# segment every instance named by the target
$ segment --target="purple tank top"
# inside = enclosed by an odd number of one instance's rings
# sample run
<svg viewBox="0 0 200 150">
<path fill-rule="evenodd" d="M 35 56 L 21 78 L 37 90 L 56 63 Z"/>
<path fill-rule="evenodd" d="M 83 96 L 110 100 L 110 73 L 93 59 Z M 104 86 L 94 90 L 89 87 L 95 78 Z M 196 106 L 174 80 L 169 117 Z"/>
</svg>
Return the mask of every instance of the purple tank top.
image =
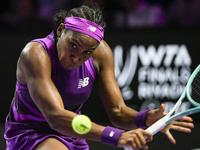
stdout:
<svg viewBox="0 0 200 150">
<path fill-rule="evenodd" d="M 78 139 L 66 136 L 63 135 L 54 130 L 52 130 L 39 110 L 31 98 L 28 90 L 27 85 L 20 84 L 17 80 L 15 95 L 11 104 L 10 110 L 5 123 L 5 129 L 4 136 L 6 140 L 7 150 L 11 150 L 16 149 L 20 150 L 23 149 L 33 149 L 41 142 L 50 137 L 53 137 L 58 139 L 70 149 L 83 150 L 89 150 L 89 147 L 84 139 Z M 80 115 L 80 110 L 83 104 L 88 98 L 90 94 L 92 87 L 96 74 L 96 70 L 93 61 L 92 57 L 81 66 L 75 69 L 71 70 L 66 70 L 62 68 L 58 59 L 56 51 L 54 48 L 54 44 L 53 40 L 54 34 L 53 31 L 51 34 L 44 38 L 31 41 L 32 42 L 37 42 L 41 43 L 49 55 L 51 59 L 52 63 L 52 80 L 60 93 L 64 104 L 65 109 L 70 110 Z"/>
<path fill-rule="evenodd" d="M 88 98 L 90 94 L 92 87 L 96 74 L 96 70 L 93 61 L 92 57 L 89 59 L 81 66 L 75 69 L 71 70 L 67 70 L 63 68 L 62 68 L 57 56 L 53 39 L 54 35 L 54 32 L 53 32 L 45 38 L 33 40 L 30 42 L 38 42 L 42 44 L 42 45 L 49 55 L 52 63 L 52 75 L 51 73 L 52 80 L 57 88 L 62 98 L 64 105 L 65 109 L 73 111 L 77 113 L 79 113 L 80 110 L 83 104 Z M 19 98 L 18 101 L 18 106 L 15 107 L 20 115 L 21 113 L 21 117 L 17 116 L 20 118 L 15 118 L 16 121 L 20 121 L 28 119 L 31 119 L 39 121 L 45 121 L 44 118 L 41 113 L 37 107 L 34 103 L 30 95 L 28 90 L 27 85 L 23 85 L 18 82 L 17 81 L 16 88 L 16 92 Z M 31 116 L 30 116 L 26 114 L 30 114 L 31 112 Z"/>
</svg>

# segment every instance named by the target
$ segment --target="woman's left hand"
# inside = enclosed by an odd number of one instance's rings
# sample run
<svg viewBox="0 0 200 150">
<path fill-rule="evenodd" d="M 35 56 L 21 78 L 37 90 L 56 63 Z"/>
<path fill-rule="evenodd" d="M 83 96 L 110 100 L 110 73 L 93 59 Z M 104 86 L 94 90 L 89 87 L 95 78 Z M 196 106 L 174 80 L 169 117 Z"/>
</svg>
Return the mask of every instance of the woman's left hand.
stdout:
<svg viewBox="0 0 200 150">
<path fill-rule="evenodd" d="M 190 133 L 191 131 L 191 129 L 189 129 L 194 127 L 194 124 L 191 122 L 193 121 L 191 117 L 186 116 L 182 116 L 184 117 L 179 118 L 179 120 L 174 121 L 169 124 L 162 129 L 161 132 L 165 133 L 169 139 L 173 144 L 176 144 L 176 141 L 172 135 L 169 130 L 171 129 L 183 132 Z M 164 114 L 165 106 L 164 104 L 161 104 L 160 108 L 155 110 L 152 110 L 147 113 L 146 121 L 146 125 L 149 126 L 151 125 L 161 118 L 167 114 L 165 112 Z"/>
</svg>

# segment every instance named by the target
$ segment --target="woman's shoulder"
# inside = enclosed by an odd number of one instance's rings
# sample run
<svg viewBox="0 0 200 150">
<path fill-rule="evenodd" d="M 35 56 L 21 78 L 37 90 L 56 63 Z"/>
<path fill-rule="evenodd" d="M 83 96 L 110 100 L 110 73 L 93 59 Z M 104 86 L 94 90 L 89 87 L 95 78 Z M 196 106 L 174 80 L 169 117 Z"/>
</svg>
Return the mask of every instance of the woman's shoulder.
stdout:
<svg viewBox="0 0 200 150">
<path fill-rule="evenodd" d="M 37 42 L 31 42 L 27 44 L 23 49 L 19 57 L 19 58 L 18 62 L 22 62 L 19 64 L 25 64 L 23 65 L 27 66 L 31 64 L 38 64 L 44 62 L 44 60 L 50 60 L 49 56 L 47 52 L 41 44 Z"/>
<path fill-rule="evenodd" d="M 39 55 L 45 53 L 45 50 L 41 43 L 35 42 L 30 42 L 26 45 L 25 46 L 22 51 L 20 56 L 28 57 L 29 56 L 33 57 L 34 56 L 38 54 Z"/>
<path fill-rule="evenodd" d="M 112 51 L 110 47 L 107 43 L 106 41 L 102 40 L 95 51 L 93 55 L 93 57 L 94 63 L 98 71 L 101 69 L 99 68 L 106 67 L 109 63 L 109 65 L 113 65 L 114 61 L 113 55 Z"/>
<path fill-rule="evenodd" d="M 95 51 L 93 55 L 94 56 L 100 59 L 104 59 L 105 57 L 109 57 L 113 55 L 112 52 L 111 48 L 110 47 L 107 43 L 106 41 L 102 40 Z"/>
<path fill-rule="evenodd" d="M 26 76 L 28 75 L 35 74 L 40 70 L 44 70 L 44 68 L 48 68 L 52 67 L 49 65 L 51 64 L 50 59 L 47 53 L 44 49 L 42 45 L 40 43 L 34 42 L 30 42 L 25 46 L 20 55 L 17 64 L 17 80 L 21 83 L 26 84 Z"/>
</svg>

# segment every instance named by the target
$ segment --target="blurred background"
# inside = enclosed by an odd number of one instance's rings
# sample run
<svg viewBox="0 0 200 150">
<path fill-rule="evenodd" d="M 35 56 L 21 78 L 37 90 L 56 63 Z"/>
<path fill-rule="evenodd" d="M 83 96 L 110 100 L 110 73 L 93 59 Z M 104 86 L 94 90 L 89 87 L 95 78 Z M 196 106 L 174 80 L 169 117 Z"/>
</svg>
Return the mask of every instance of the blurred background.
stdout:
<svg viewBox="0 0 200 150">
<path fill-rule="evenodd" d="M 146 109 L 157 109 L 162 102 L 166 104 L 166 112 L 171 109 L 183 90 L 190 74 L 199 63 L 200 45 L 199 41 L 200 31 L 200 0 L 92 0 L 103 7 L 104 17 L 107 24 L 105 32 L 105 39 L 112 49 L 115 60 L 115 75 L 122 93 L 125 103 L 130 107 L 138 111 Z M 85 1 L 79 0 L 0 0 L 0 30 L 1 52 L 0 58 L 1 62 L 0 95 L 1 95 L 0 116 L 0 149 L 6 149 L 5 142 L 3 136 L 5 119 L 9 110 L 9 106 L 12 99 L 15 88 L 16 79 L 15 75 L 17 59 L 26 43 L 33 39 L 40 38 L 47 36 L 55 27 L 52 17 L 58 10 L 62 9 L 67 10 L 82 5 Z M 199 137 L 200 129 L 200 123 L 199 114 L 192 115 L 194 121 L 195 127 L 190 134 L 180 133 L 176 131 L 171 131 L 177 140 L 177 145 L 171 144 L 165 135 L 159 133 L 154 136 L 154 140 L 149 143 L 150 150 L 189 150 L 200 149 Z M 90 117 L 92 121 L 104 125 L 112 125 L 109 120 L 102 104 L 95 84 L 90 97 L 84 105 L 82 112 Z M 88 141 L 92 150 L 110 150 L 115 148 L 101 143 Z M 186 101 L 181 108 L 182 111 L 191 107 Z"/>
<path fill-rule="evenodd" d="M 200 0 L 92 0 L 94 1 L 104 8 L 105 18 L 108 28 L 128 28 L 161 27 L 175 27 L 196 26 L 200 25 Z M 58 1 L 50 0 L 1 0 L 0 11 L 1 28 L 15 29 L 19 30 L 19 28 L 31 28 L 35 29 L 52 28 L 52 16 L 60 9 L 70 10 L 72 8 L 77 7 L 84 3 L 84 0 L 56 0 Z"/>
</svg>

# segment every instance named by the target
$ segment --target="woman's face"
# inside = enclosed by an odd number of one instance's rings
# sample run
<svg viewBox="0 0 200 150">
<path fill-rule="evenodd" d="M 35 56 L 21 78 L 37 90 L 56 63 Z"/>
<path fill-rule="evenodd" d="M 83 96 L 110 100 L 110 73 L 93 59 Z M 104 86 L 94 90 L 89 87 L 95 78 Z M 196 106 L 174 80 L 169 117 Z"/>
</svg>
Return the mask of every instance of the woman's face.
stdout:
<svg viewBox="0 0 200 150">
<path fill-rule="evenodd" d="M 96 40 L 89 36 L 85 34 L 69 30 L 66 32 L 63 31 L 60 36 L 59 38 L 58 36 L 57 46 L 58 58 L 62 67 L 65 69 L 71 70 L 80 66 L 87 60 L 91 57 L 94 51 L 97 47 L 98 46 L 98 42 Z"/>
</svg>

